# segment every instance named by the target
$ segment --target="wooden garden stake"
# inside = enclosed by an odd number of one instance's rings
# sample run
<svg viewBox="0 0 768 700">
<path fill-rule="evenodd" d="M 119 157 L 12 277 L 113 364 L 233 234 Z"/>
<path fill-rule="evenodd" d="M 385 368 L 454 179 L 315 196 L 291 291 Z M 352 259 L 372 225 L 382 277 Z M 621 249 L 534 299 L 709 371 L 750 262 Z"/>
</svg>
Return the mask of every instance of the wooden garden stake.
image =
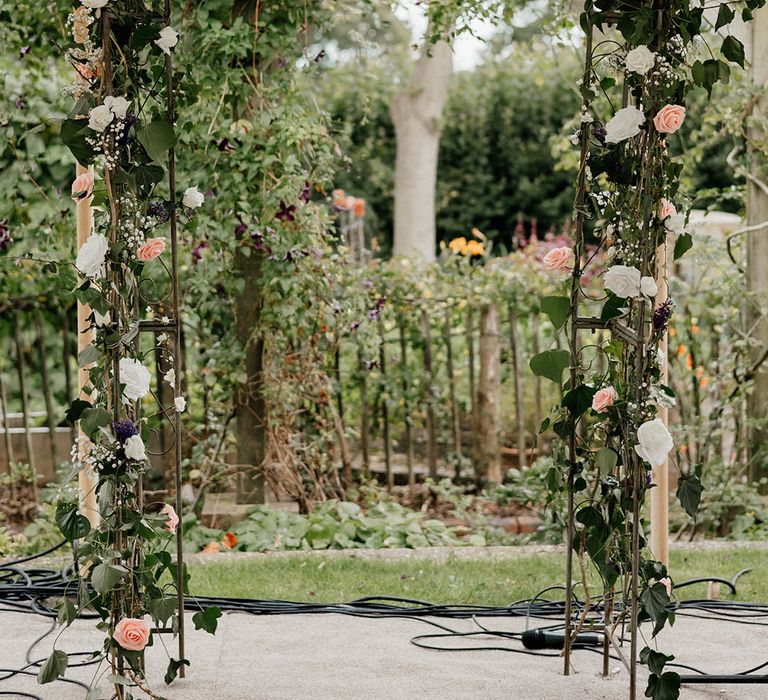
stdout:
<svg viewBox="0 0 768 700">
<path fill-rule="evenodd" d="M 451 414 L 451 423 L 454 453 L 456 458 L 455 478 L 460 478 L 462 445 L 461 444 L 461 433 L 460 418 L 457 404 L 455 376 L 451 335 L 452 319 L 451 307 L 447 305 L 446 310 L 443 336 L 446 349 L 446 359 L 449 389 L 449 395 Z"/>
<path fill-rule="evenodd" d="M 398 325 L 401 354 L 402 390 L 403 394 L 405 442 L 409 490 L 412 492 L 415 485 L 412 432 L 412 418 L 410 408 L 410 403 L 408 393 L 409 389 L 407 375 L 408 370 L 407 353 L 407 346 L 406 342 L 403 322 L 399 320 Z"/>
<path fill-rule="evenodd" d="M 369 423 L 368 406 L 367 383 L 367 367 L 362 355 L 362 350 L 358 345 L 358 365 L 360 377 L 359 388 L 360 393 L 361 433 L 362 471 L 364 478 L 368 479 L 370 472 L 369 441 Z"/>
<path fill-rule="evenodd" d="M 7 400 L 5 380 L 2 371 L 2 367 L 0 367 L 0 417 L 2 419 L 5 449 L 10 472 L 10 465 L 14 460 L 13 448 L 11 438 L 10 427 L 8 423 Z"/>
<path fill-rule="evenodd" d="M 437 479 L 437 460 L 436 427 L 434 409 L 434 378 L 432 361 L 431 338 L 429 319 L 426 309 L 421 310 L 421 322 L 424 345 L 423 351 L 424 355 L 425 383 L 425 394 L 427 418 L 427 449 L 428 471 L 430 478 Z"/>
<path fill-rule="evenodd" d="M 469 382 L 469 398 L 471 430 L 474 435 L 477 425 L 476 402 L 475 367 L 474 340 L 474 316 L 472 307 L 468 305 L 466 317 L 466 336 Z"/>
<path fill-rule="evenodd" d="M 386 473 L 387 485 L 388 490 L 391 491 L 394 485 L 394 476 L 392 470 L 388 405 L 383 390 L 380 394 L 381 398 L 380 403 L 382 415 Z M 379 354 L 382 383 L 386 383 L 386 357 L 385 334 L 383 320 L 380 314 L 378 317 L 378 328 L 380 339 L 380 343 Z"/>
<path fill-rule="evenodd" d="M 513 305 L 510 304 L 508 310 L 509 324 L 510 353 L 512 361 L 515 407 L 516 438 L 518 453 L 518 465 L 520 469 L 524 468 L 526 447 L 524 416 L 524 400 L 522 388 L 522 372 L 518 320 Z"/>
<path fill-rule="evenodd" d="M 35 314 L 35 321 L 37 342 L 37 346 L 43 395 L 46 408 L 46 422 L 49 433 L 49 446 L 53 469 L 55 472 L 56 464 L 56 438 L 52 396 L 47 366 L 47 360 L 41 310 L 37 310 Z"/>
<path fill-rule="evenodd" d="M 23 419 L 23 426 L 28 460 L 33 473 L 32 480 L 33 499 L 36 504 L 38 501 L 37 480 L 31 435 L 30 431 L 28 399 L 26 387 L 26 366 L 24 358 L 23 346 L 18 314 L 14 314 L 13 318 L 15 343 L 17 358 L 17 370 L 21 402 Z"/>
</svg>

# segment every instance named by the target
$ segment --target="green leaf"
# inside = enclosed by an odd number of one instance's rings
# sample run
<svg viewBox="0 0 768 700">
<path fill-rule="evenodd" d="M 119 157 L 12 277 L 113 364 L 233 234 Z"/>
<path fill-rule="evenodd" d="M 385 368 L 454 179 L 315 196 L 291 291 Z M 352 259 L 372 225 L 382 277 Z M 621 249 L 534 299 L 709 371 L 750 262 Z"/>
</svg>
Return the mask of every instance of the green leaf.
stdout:
<svg viewBox="0 0 768 700">
<path fill-rule="evenodd" d="M 105 690 L 98 686 L 89 689 L 86 695 L 85 700 L 104 700 L 110 696 Z"/>
<path fill-rule="evenodd" d="M 606 475 L 618 464 L 618 454 L 612 449 L 607 447 L 603 447 L 595 454 L 595 463 L 601 475 Z"/>
<path fill-rule="evenodd" d="M 143 166 L 138 166 L 133 173 L 137 187 L 145 195 L 149 193 L 155 185 L 163 179 L 164 171 L 162 167 L 154 164 Z"/>
<path fill-rule="evenodd" d="M 576 517 L 576 521 L 588 527 L 600 526 L 604 525 L 604 518 L 598 509 L 593 506 L 586 506 L 578 510 Z"/>
<path fill-rule="evenodd" d="M 77 420 L 79 420 L 84 410 L 92 408 L 92 404 L 87 401 L 79 399 L 75 399 L 70 405 L 65 414 L 66 420 L 73 426 Z"/>
<path fill-rule="evenodd" d="M 550 319 L 556 330 L 559 330 L 564 324 L 571 312 L 570 305 L 570 301 L 567 297 L 555 296 L 546 296 L 541 299 L 541 309 Z"/>
<path fill-rule="evenodd" d="M 719 9 L 716 21 L 715 28 L 716 30 L 720 28 L 729 24 L 733 20 L 734 16 L 734 11 L 726 4 L 722 4 Z"/>
<path fill-rule="evenodd" d="M 91 577 L 91 584 L 93 588 L 98 594 L 103 595 L 111 591 L 120 579 L 128 572 L 123 566 L 103 562 L 96 566 L 93 570 Z"/>
<path fill-rule="evenodd" d="M 699 477 L 695 474 L 691 473 L 679 477 L 676 495 L 682 507 L 690 517 L 695 519 L 697 514 L 703 490 L 703 486 L 700 481 Z"/>
<path fill-rule="evenodd" d="M 682 233 L 678 238 L 675 244 L 674 251 L 674 259 L 675 261 L 682 257 L 686 252 L 692 248 L 693 242 L 691 234 L 687 233 Z"/>
<path fill-rule="evenodd" d="M 40 669 L 37 678 L 39 684 L 46 684 L 54 681 L 65 674 L 68 663 L 68 656 L 64 651 L 58 650 L 54 650 Z"/>
<path fill-rule="evenodd" d="M 705 73 L 704 66 L 702 62 L 697 59 L 693 64 L 691 69 L 692 73 L 692 77 L 693 81 L 696 85 L 703 86 L 705 82 Z"/>
<path fill-rule="evenodd" d="M 640 662 L 645 665 L 647 665 L 652 673 L 661 676 L 666 663 L 675 659 L 674 655 L 666 655 L 660 652 L 652 650 L 651 648 L 646 646 L 640 651 Z"/>
<path fill-rule="evenodd" d="M 90 436 L 95 436 L 98 432 L 100 428 L 109 425 L 112 421 L 112 413 L 101 407 L 83 409 L 80 419 L 80 426 L 85 433 Z"/>
<path fill-rule="evenodd" d="M 211 634 L 215 634 L 217 628 L 218 620 L 222 614 L 220 607 L 213 606 L 212 607 L 206 608 L 194 614 L 192 619 L 196 630 L 202 629 Z"/>
<path fill-rule="evenodd" d="M 640 601 L 644 609 L 654 622 L 665 619 L 666 611 L 666 607 L 669 602 L 669 597 L 664 584 L 658 582 L 650 586 L 646 587 L 642 592 L 640 596 Z"/>
<path fill-rule="evenodd" d="M 77 618 L 77 611 L 75 606 L 70 599 L 65 597 L 59 600 L 56 605 L 57 613 L 57 620 L 59 624 L 66 625 L 67 627 Z"/>
<path fill-rule="evenodd" d="M 582 384 L 569 391 L 564 395 L 562 403 L 571 413 L 574 418 L 578 418 L 580 416 L 591 407 L 593 398 L 598 389 Z"/>
<path fill-rule="evenodd" d="M 146 151 L 149 157 L 154 161 L 160 163 L 165 157 L 166 152 L 175 145 L 176 139 L 173 128 L 166 120 L 157 120 L 136 131 L 136 137 Z"/>
<path fill-rule="evenodd" d="M 721 51 L 724 57 L 730 61 L 737 64 L 743 68 L 745 59 L 745 51 L 742 42 L 733 36 L 728 35 L 724 40 L 721 47 Z"/>
<path fill-rule="evenodd" d="M 607 324 L 611 319 L 622 316 L 627 305 L 627 300 L 616 296 L 609 292 L 609 295 L 603 306 L 600 319 L 602 323 Z"/>
<path fill-rule="evenodd" d="M 654 700 L 677 700 L 680 695 L 680 675 L 674 672 L 665 672 L 660 676 L 653 674 L 649 675 L 648 684 L 645 692 L 645 696 Z"/>
<path fill-rule="evenodd" d="M 177 608 L 177 597 L 165 596 L 163 597 L 154 599 L 149 602 L 148 609 L 149 613 L 159 626 L 166 624 L 168 620 L 173 614 Z"/>
<path fill-rule="evenodd" d="M 530 367 L 534 374 L 549 379 L 560 386 L 562 380 L 562 373 L 570 364 L 570 353 L 565 350 L 547 350 L 534 356 L 530 361 Z"/>
<path fill-rule="evenodd" d="M 81 165 L 88 165 L 94 160 L 94 154 L 92 148 L 85 140 L 86 136 L 95 133 L 89 129 L 87 120 L 82 120 L 66 119 L 62 124 L 60 134 L 61 141 L 67 146 L 73 155 Z"/>
<path fill-rule="evenodd" d="M 92 344 L 89 344 L 78 353 L 78 368 L 84 368 L 88 365 L 95 363 L 102 357 L 102 354 L 97 347 Z"/>
<path fill-rule="evenodd" d="M 55 521 L 61 532 L 70 543 L 85 536 L 90 532 L 90 524 L 86 517 L 79 513 L 77 504 L 69 502 L 60 502 L 56 508 Z"/>
<path fill-rule="evenodd" d="M 166 673 L 164 679 L 166 685 L 170 685 L 174 681 L 178 674 L 179 669 L 184 665 L 189 666 L 190 662 L 185 659 L 177 660 L 170 658 Z"/>
</svg>

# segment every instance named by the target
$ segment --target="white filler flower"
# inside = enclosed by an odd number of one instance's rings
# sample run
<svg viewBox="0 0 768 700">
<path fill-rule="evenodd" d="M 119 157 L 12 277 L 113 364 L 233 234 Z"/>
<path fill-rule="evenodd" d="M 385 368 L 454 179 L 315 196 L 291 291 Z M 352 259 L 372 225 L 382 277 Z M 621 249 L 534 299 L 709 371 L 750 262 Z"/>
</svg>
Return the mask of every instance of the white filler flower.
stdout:
<svg viewBox="0 0 768 700">
<path fill-rule="evenodd" d="M 205 198 L 203 194 L 199 191 L 196 185 L 185 190 L 182 201 L 183 205 L 191 209 L 199 208 L 203 203 Z"/>
<path fill-rule="evenodd" d="M 647 74 L 653 67 L 655 63 L 655 54 L 645 46 L 641 45 L 629 51 L 626 56 L 625 62 L 626 70 L 641 75 Z"/>
<path fill-rule="evenodd" d="M 153 42 L 166 54 L 170 55 L 170 51 L 178 42 L 179 35 L 171 26 L 165 26 L 160 32 L 160 37 Z"/>
<path fill-rule="evenodd" d="M 635 446 L 635 450 L 639 456 L 653 467 L 660 465 L 666 458 L 670 450 L 675 446 L 672 437 L 667 428 L 661 419 L 657 418 L 641 424 L 637 432 L 637 437 L 639 444 Z"/>
<path fill-rule="evenodd" d="M 132 103 L 122 96 L 115 97 L 111 96 L 107 96 L 104 101 L 104 105 L 109 108 L 117 119 L 125 119 L 128 108 Z"/>
<path fill-rule="evenodd" d="M 623 265 L 615 265 L 606 272 L 604 278 L 604 288 L 610 291 L 618 297 L 623 298 L 634 298 L 640 296 L 641 274 L 637 268 Z"/>
<path fill-rule="evenodd" d="M 184 411 L 186 407 L 186 399 L 182 396 L 177 396 L 174 400 L 174 405 L 176 412 L 180 413 Z"/>
<path fill-rule="evenodd" d="M 101 276 L 103 269 L 106 255 L 109 245 L 107 238 L 102 234 L 92 234 L 81 247 L 78 253 L 75 263 L 76 268 L 84 275 L 91 278 Z"/>
<path fill-rule="evenodd" d="M 119 363 L 120 382 L 124 385 L 123 396 L 130 401 L 134 401 L 142 398 L 149 393 L 150 387 L 151 374 L 148 369 L 144 367 L 140 361 L 132 358 L 122 358 Z"/>
<path fill-rule="evenodd" d="M 645 123 L 646 119 L 644 113 L 632 105 L 618 110 L 614 116 L 606 125 L 606 135 L 605 139 L 607 143 L 618 143 L 635 136 L 640 132 L 640 126 Z"/>
<path fill-rule="evenodd" d="M 124 449 L 126 457 L 131 460 L 140 461 L 147 459 L 144 442 L 139 435 L 133 435 L 126 440 L 124 444 Z"/>
<path fill-rule="evenodd" d="M 89 114 L 89 120 L 88 124 L 89 128 L 101 134 L 114 119 L 114 114 L 106 104 L 93 107 Z"/>
</svg>

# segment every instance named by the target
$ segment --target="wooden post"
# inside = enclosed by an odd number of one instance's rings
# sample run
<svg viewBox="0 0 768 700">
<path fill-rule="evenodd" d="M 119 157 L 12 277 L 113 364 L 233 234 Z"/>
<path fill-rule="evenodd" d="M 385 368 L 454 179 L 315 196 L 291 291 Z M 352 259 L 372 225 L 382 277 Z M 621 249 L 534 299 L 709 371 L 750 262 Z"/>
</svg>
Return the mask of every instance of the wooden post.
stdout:
<svg viewBox="0 0 768 700">
<path fill-rule="evenodd" d="M 62 361 L 64 369 L 65 381 L 65 405 L 69 405 L 73 398 L 71 368 L 71 360 L 70 311 L 70 307 L 64 309 L 62 317 Z M 73 425 L 71 428 L 71 441 L 74 445 L 77 435 L 77 430 Z"/>
<path fill-rule="evenodd" d="M 474 316 L 472 307 L 468 305 L 466 317 L 466 342 L 467 346 L 469 394 L 470 420 L 470 431 L 473 436 L 477 426 L 476 396 L 475 373 L 474 334 Z"/>
<path fill-rule="evenodd" d="M 477 395 L 478 422 L 475 429 L 477 437 L 477 458 L 478 474 L 491 482 L 501 483 L 503 475 L 501 466 L 500 445 L 500 360 L 501 350 L 498 309 L 496 303 L 488 303 L 482 307 L 480 315 L 480 376 Z"/>
<path fill-rule="evenodd" d="M 437 480 L 437 461 L 436 426 L 434 410 L 434 378 L 432 361 L 431 338 L 429 318 L 426 309 L 421 310 L 421 321 L 424 346 L 424 365 L 426 378 L 425 387 L 425 395 L 427 419 L 427 448 L 428 470 L 430 478 Z"/>
<path fill-rule="evenodd" d="M 0 365 L 0 417 L 2 419 L 5 449 L 10 473 L 10 464 L 14 461 L 13 449 L 10 430 L 8 423 L 8 416 L 6 388 L 4 376 L 2 370 L 4 368 Z"/>
<path fill-rule="evenodd" d="M 412 417 L 410 409 L 410 402 L 408 394 L 409 388 L 407 376 L 408 369 L 407 356 L 407 346 L 406 342 L 403 322 L 399 319 L 398 324 L 401 353 L 402 390 L 403 394 L 405 441 L 409 491 L 413 491 L 415 484 L 412 431 Z"/>
<path fill-rule="evenodd" d="M 667 457 L 660 465 L 654 467 L 652 471 L 652 478 L 656 488 L 650 489 L 650 505 L 651 551 L 656 559 L 667 565 L 669 561 L 669 484 L 668 480 L 669 460 Z M 669 236 L 664 245 L 659 246 L 656 251 L 657 269 L 656 279 L 658 288 L 658 292 L 654 302 L 654 309 L 668 300 L 667 267 L 667 249 L 671 242 Z M 659 343 L 659 348 L 664 354 L 663 360 L 660 364 L 661 373 L 660 382 L 668 385 L 668 338 L 666 333 Z M 668 426 L 669 424 L 669 408 L 659 406 L 657 416 Z"/>
<path fill-rule="evenodd" d="M 24 358 L 24 350 L 22 340 L 18 312 L 13 317 L 15 343 L 17 358 L 17 369 L 20 395 L 23 419 L 23 426 L 28 459 L 33 475 L 32 480 L 33 498 L 36 504 L 38 501 L 38 494 L 37 487 L 38 475 L 36 470 L 31 437 L 29 421 L 29 412 L 28 399 L 26 387 L 26 364 Z"/>
<path fill-rule="evenodd" d="M 456 459 L 455 478 L 460 478 L 462 445 L 461 442 L 461 430 L 460 419 L 456 396 L 456 386 L 451 335 L 452 327 L 452 318 L 451 307 L 447 305 L 446 310 L 444 326 L 444 342 L 446 349 L 446 359 L 449 388 L 449 395 L 451 414 L 451 422 L 454 452 Z"/>
<path fill-rule="evenodd" d="M 47 366 L 47 355 L 45 345 L 45 341 L 44 330 L 41 310 L 35 311 L 35 322 L 37 341 L 37 346 L 40 369 L 40 374 L 42 381 L 42 391 L 46 408 L 46 422 L 49 433 L 49 446 L 53 470 L 55 474 L 57 464 L 55 422 L 54 417 L 53 401 Z"/>
<path fill-rule="evenodd" d="M 526 442 L 524 416 L 524 400 L 522 388 L 522 363 L 521 359 L 518 320 L 514 307 L 510 304 L 508 309 L 509 321 L 509 329 L 510 351 L 512 362 L 515 408 L 516 439 L 518 452 L 518 465 L 521 470 L 525 464 Z"/>
<path fill-rule="evenodd" d="M 536 375 L 534 382 L 534 436 L 538 433 L 542 420 L 543 410 L 541 377 Z M 540 350 L 540 318 L 538 312 L 531 315 L 531 324 L 532 346 L 531 350 L 533 355 L 539 354 Z"/>
<path fill-rule="evenodd" d="M 361 433 L 362 471 L 364 478 L 369 478 L 370 472 L 369 441 L 369 433 L 370 429 L 369 424 L 368 405 L 367 382 L 367 367 L 362 356 L 362 350 L 358 344 L 358 365 L 360 376 L 360 383 L 359 387 L 360 395 Z"/>
<path fill-rule="evenodd" d="M 92 527 L 97 527 L 99 523 L 99 516 L 96 495 L 97 478 L 96 474 L 89 474 L 87 469 L 82 469 L 78 475 L 78 482 L 80 497 L 80 511 L 89 521 Z M 84 244 L 90 235 L 93 224 L 93 218 L 90 203 L 90 198 L 79 199 L 76 205 L 77 251 Z M 95 334 L 92 329 L 88 330 L 90 324 L 88 320 L 91 310 L 89 306 L 77 302 L 77 342 L 78 353 L 93 342 Z M 89 373 L 87 368 L 78 368 L 78 382 L 79 398 L 87 401 L 90 395 L 84 390 L 89 380 Z M 91 444 L 78 426 L 78 451 L 81 461 L 87 454 Z M 75 170 L 78 176 L 89 171 L 78 163 Z"/>
<path fill-rule="evenodd" d="M 391 491 L 394 485 L 394 478 L 391 461 L 391 452 L 389 422 L 389 414 L 388 407 L 385 396 L 386 391 L 382 389 L 379 393 L 382 416 L 386 475 L 388 491 Z M 380 339 L 380 348 L 379 353 L 382 388 L 386 381 L 386 345 L 384 325 L 380 314 L 378 317 L 378 328 Z"/>
</svg>

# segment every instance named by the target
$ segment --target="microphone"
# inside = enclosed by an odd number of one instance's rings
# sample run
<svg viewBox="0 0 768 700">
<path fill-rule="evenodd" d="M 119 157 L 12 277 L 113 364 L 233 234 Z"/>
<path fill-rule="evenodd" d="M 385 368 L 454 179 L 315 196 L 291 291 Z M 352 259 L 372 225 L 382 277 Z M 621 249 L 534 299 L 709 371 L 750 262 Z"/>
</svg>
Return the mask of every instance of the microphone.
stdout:
<svg viewBox="0 0 768 700">
<path fill-rule="evenodd" d="M 522 642 L 524 647 L 531 650 L 552 649 L 563 649 L 565 644 L 565 636 L 562 631 L 558 631 L 543 629 L 533 629 L 522 632 Z M 572 644 L 572 648 L 576 648 L 590 646 L 603 646 L 603 635 L 595 632 L 580 632 Z"/>
</svg>

